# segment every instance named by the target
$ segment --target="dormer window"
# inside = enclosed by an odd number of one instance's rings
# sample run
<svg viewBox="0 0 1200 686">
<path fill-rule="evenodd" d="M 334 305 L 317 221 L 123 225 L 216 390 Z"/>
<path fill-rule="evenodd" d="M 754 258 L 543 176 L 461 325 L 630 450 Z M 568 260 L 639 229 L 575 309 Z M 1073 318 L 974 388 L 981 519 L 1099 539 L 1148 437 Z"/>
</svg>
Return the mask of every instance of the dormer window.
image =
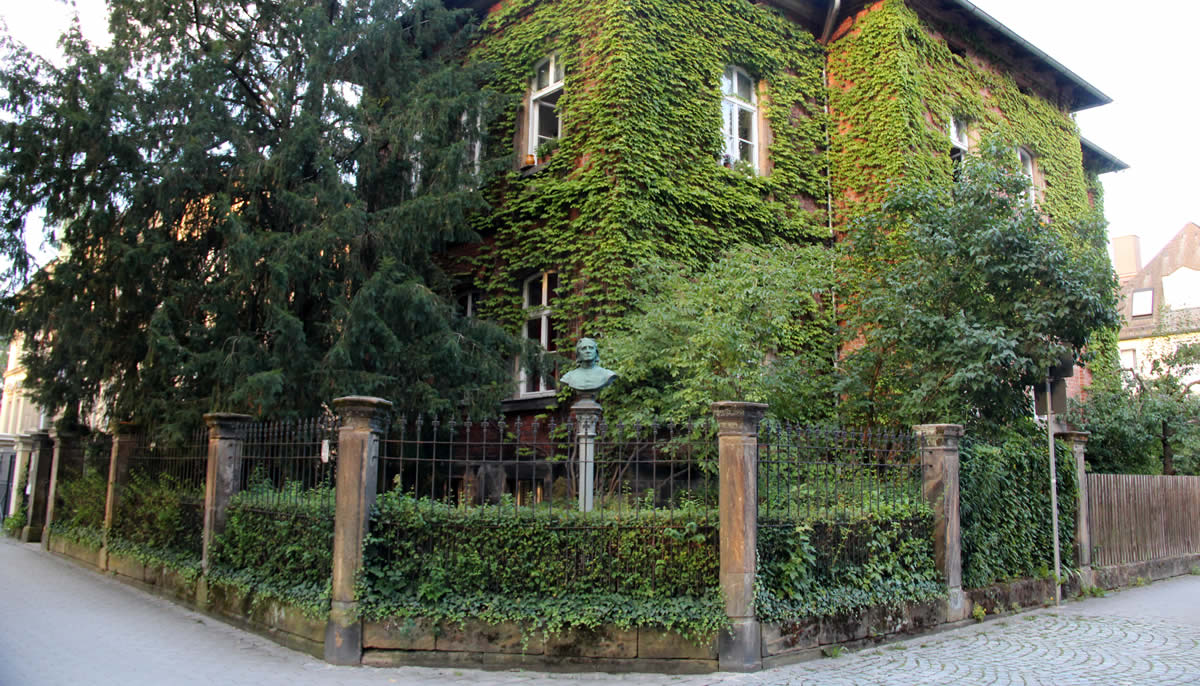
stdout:
<svg viewBox="0 0 1200 686">
<path fill-rule="evenodd" d="M 561 137 L 562 125 L 557 109 L 558 101 L 563 93 L 564 81 L 564 72 L 561 58 L 558 54 L 554 54 L 539 63 L 535 68 L 535 75 L 531 83 L 531 90 L 527 136 L 527 155 L 532 158 L 532 163 L 537 164 L 543 162 L 538 151 L 545 144 Z"/>
<path fill-rule="evenodd" d="M 748 166 L 752 170 L 757 170 L 759 161 L 757 122 L 757 102 L 754 81 L 743 68 L 735 66 L 727 66 L 721 80 L 724 149 L 723 154 L 723 165 L 731 168 L 740 164 Z"/>
</svg>

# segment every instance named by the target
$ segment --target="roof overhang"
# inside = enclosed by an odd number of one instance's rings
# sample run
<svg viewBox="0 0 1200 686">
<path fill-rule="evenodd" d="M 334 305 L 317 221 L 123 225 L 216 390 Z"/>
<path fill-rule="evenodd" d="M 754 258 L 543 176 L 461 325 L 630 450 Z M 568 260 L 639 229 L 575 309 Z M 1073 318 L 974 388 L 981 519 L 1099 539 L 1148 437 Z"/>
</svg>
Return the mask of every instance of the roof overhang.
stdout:
<svg viewBox="0 0 1200 686">
<path fill-rule="evenodd" d="M 969 15 L 972 24 L 979 29 L 984 38 L 992 37 L 1008 44 L 1014 57 L 1019 61 L 1031 64 L 1036 71 L 1049 71 L 1060 85 L 1069 86 L 1073 95 L 1070 108 L 1072 112 L 1111 103 L 1112 99 L 1057 61 L 967 0 L 938 0 L 935 3 Z"/>
<path fill-rule="evenodd" d="M 941 18 L 952 24 L 958 24 L 976 34 L 987 43 L 997 46 L 999 55 L 1011 62 L 1010 67 L 1016 71 L 1026 73 L 1035 80 L 1050 80 L 1064 96 L 1065 104 L 1071 112 L 1111 103 L 1109 97 L 1057 61 L 967 0 L 907 0 L 911 5 Z M 773 6 L 817 36 L 821 35 L 830 10 L 836 1 L 839 8 L 836 22 L 872 4 L 878 0 L 765 0 L 766 4 Z M 474 9 L 483 13 L 503 0 L 446 0 L 447 7 Z"/>
<path fill-rule="evenodd" d="M 1084 168 L 1090 171 L 1094 171 L 1098 174 L 1127 170 L 1129 165 L 1085 138 L 1081 137 L 1081 143 Z"/>
</svg>

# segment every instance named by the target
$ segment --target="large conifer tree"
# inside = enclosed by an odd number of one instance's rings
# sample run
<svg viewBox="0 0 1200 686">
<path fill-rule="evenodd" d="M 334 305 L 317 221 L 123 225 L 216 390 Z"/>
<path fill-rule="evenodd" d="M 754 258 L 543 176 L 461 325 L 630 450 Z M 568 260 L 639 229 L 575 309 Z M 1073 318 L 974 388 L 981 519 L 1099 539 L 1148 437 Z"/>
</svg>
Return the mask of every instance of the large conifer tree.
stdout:
<svg viewBox="0 0 1200 686">
<path fill-rule="evenodd" d="M 0 77 L 4 146 L 0 153 L 0 200 L 6 249 L 19 276 L 23 258 L 22 220 L 30 209 L 42 205 L 63 249 L 59 258 L 10 300 L 16 328 L 27 336 L 29 378 L 39 401 L 50 408 L 84 409 L 101 398 L 115 418 L 182 426 L 215 409 L 275 416 L 313 412 L 327 399 L 346 394 L 380 395 L 411 409 L 487 408 L 508 391 L 513 340 L 498 328 L 458 315 L 436 255 L 444 246 L 470 239 L 469 216 L 484 207 L 479 187 L 489 165 L 476 144 L 498 104 L 485 88 L 483 68 L 464 59 L 474 17 L 427 2 L 400 0 L 111 0 L 112 47 L 96 50 L 74 32 L 65 37 L 66 67 L 55 68 L 8 40 Z"/>
</svg>

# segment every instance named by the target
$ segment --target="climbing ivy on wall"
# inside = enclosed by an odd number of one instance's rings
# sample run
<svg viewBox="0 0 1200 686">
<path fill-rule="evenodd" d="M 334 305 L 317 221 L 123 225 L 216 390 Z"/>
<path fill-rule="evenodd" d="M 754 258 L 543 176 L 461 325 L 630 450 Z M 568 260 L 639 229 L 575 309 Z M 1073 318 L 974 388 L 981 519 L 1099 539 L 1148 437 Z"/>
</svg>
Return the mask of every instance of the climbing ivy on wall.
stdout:
<svg viewBox="0 0 1200 686">
<path fill-rule="evenodd" d="M 524 115 L 523 100 L 535 64 L 555 51 L 565 63 L 565 90 L 557 105 L 564 132 L 546 166 L 535 174 L 512 173 L 494 189 L 492 214 L 480 218 L 479 232 L 490 238 L 476 259 L 474 280 L 495 295 L 483 314 L 514 323 L 520 304 L 519 283 L 525 275 L 554 268 L 561 273 L 556 316 L 562 323 L 591 322 L 588 333 L 595 334 L 626 311 L 628 286 L 641 264 L 658 257 L 700 269 L 734 244 L 818 240 L 829 236 L 823 208 L 826 186 L 823 50 L 808 33 L 771 10 L 742 0 L 513 0 L 488 17 L 476 58 L 494 63 L 497 89 L 514 96 L 510 109 L 490 133 L 488 145 L 513 147 Z M 728 64 L 740 65 L 762 84 L 758 105 L 774 138 L 759 141 L 773 168 L 762 177 L 722 167 L 720 75 Z"/>
<path fill-rule="evenodd" d="M 930 179 L 932 183 L 949 183 L 952 174 L 948 133 L 951 117 L 966 120 L 979 137 L 996 137 L 1032 151 L 1046 186 L 1038 206 L 1054 221 L 1076 220 L 1089 212 L 1088 189 L 1098 189 L 1098 179 L 1084 173 L 1078 131 L 1072 118 L 1044 96 L 1025 91 L 1009 74 L 991 66 L 1005 64 L 985 43 L 935 19 L 921 17 L 902 0 L 884 0 L 859 14 L 850 30 L 829 46 L 830 108 L 836 115 L 831 130 L 831 167 L 838 220 L 858 215 L 867 206 L 879 202 L 892 184 L 902 179 Z M 949 35 L 970 46 L 959 55 L 945 41 Z"/>
</svg>

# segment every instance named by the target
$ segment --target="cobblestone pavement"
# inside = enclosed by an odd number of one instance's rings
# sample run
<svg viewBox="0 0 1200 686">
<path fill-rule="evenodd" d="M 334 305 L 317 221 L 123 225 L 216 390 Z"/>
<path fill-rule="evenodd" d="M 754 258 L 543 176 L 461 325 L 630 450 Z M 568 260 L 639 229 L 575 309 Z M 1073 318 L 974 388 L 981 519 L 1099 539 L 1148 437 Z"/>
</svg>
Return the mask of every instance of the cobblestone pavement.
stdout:
<svg viewBox="0 0 1200 686">
<path fill-rule="evenodd" d="M 561 683 L 576 686 L 635 684 L 698 686 L 989 684 L 1055 685 L 1200 684 L 1200 576 L 1184 577 L 1064 606 L 1057 610 L 1038 610 L 825 659 L 749 674 L 717 674 L 700 676 L 553 674 L 524 671 L 485 672 L 467 669 L 396 668 L 388 669 L 334 667 L 82 568 L 31 545 L 0 541 L 0 686 L 19 686 L 176 684 L 326 686 L 342 684 L 410 684 L 416 686 L 548 685 Z"/>
</svg>

